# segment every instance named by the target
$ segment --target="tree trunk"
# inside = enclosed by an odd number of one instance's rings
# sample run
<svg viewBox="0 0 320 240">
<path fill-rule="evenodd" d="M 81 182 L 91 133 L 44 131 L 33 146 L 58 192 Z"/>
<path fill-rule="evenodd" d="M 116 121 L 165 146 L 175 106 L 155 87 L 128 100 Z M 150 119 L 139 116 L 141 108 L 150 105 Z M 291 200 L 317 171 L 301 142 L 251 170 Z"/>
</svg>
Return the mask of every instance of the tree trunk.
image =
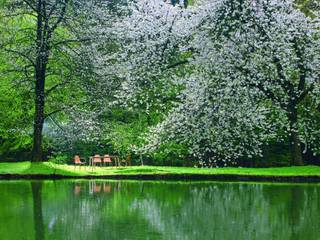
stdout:
<svg viewBox="0 0 320 240">
<path fill-rule="evenodd" d="M 291 155 L 292 161 L 292 165 L 303 165 L 303 162 L 301 150 L 301 143 L 299 139 L 298 135 L 296 131 L 292 132 L 291 131 L 290 142 Z"/>
<path fill-rule="evenodd" d="M 42 149 L 42 133 L 44 121 L 45 93 L 45 85 L 46 71 L 48 56 L 48 47 L 45 36 L 46 32 L 46 27 L 44 27 L 44 18 L 45 14 L 44 13 L 45 9 L 42 0 L 38 0 L 37 7 L 37 40 L 36 44 L 37 48 L 37 54 L 35 68 L 35 104 L 34 127 L 33 138 L 32 161 L 35 162 L 39 162 L 43 160 Z"/>
<path fill-rule="evenodd" d="M 291 102 L 289 109 L 288 115 L 289 123 L 289 143 L 291 154 L 291 165 L 296 165 L 298 166 L 303 165 L 302 152 L 301 147 L 301 143 L 299 137 L 297 126 L 298 118 L 297 105 L 292 103 Z"/>
<path fill-rule="evenodd" d="M 42 151 L 42 133 L 44 121 L 44 108 L 45 104 L 44 97 L 44 83 L 45 81 L 43 77 L 43 79 L 39 78 L 40 79 L 36 79 L 36 86 L 35 107 L 34 125 L 33 142 L 33 162 L 39 162 L 43 160 Z"/>
</svg>

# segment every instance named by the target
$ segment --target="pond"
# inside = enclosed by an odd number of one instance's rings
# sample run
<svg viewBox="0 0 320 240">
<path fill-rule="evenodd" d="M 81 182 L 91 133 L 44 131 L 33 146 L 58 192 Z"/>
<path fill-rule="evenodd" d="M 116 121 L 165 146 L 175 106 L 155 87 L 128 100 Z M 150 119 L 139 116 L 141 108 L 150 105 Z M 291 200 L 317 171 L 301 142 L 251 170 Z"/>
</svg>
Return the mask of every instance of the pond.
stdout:
<svg viewBox="0 0 320 240">
<path fill-rule="evenodd" d="M 16 240 L 41 239 L 71 239 L 97 240 L 106 239 L 110 240 L 141 239 L 160 239 L 203 240 L 208 239 L 229 240 L 251 240 L 255 239 L 264 240 L 316 240 L 320 239 L 320 184 L 283 184 L 249 183 L 195 182 L 108 181 L 102 180 L 69 180 L 49 181 L 0 181 L 0 239 Z"/>
</svg>

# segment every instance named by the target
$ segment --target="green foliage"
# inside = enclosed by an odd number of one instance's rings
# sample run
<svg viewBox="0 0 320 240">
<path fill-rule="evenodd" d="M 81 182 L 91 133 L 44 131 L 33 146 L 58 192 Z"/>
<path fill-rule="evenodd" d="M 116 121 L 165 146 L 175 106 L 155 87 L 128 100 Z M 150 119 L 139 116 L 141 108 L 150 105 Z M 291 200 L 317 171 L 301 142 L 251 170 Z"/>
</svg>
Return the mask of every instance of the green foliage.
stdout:
<svg viewBox="0 0 320 240">
<path fill-rule="evenodd" d="M 68 164 L 66 163 L 70 162 L 70 157 L 68 155 L 64 155 L 60 154 L 62 155 L 58 155 L 55 157 L 50 158 L 49 161 L 50 162 L 57 164 Z"/>
<path fill-rule="evenodd" d="M 30 102 L 30 92 L 27 91 L 23 83 L 19 84 L 15 80 L 23 75 L 19 72 L 11 71 L 11 67 L 7 63 L 7 55 L 0 51 L 0 109 L 0 161 L 18 161 L 30 159 L 31 139 L 30 132 L 32 128 L 32 124 L 33 120 L 32 115 L 33 111 Z"/>
<path fill-rule="evenodd" d="M 151 117 L 141 113 L 137 113 L 124 110 L 124 109 L 119 108 L 117 109 L 113 109 L 109 117 L 110 125 L 108 137 L 106 140 L 112 147 L 114 154 L 119 155 L 123 159 L 128 155 L 133 155 L 133 146 L 142 144 L 140 137 L 146 130 Z"/>
<path fill-rule="evenodd" d="M 22 137 L 24 136 L 17 137 L 13 136 L 5 139 L 0 137 L 0 162 L 3 161 L 13 161 L 11 162 L 20 161 L 24 161 L 30 159 L 30 152 L 32 140 L 29 136 Z"/>
<path fill-rule="evenodd" d="M 153 153 L 152 159 L 153 159 L 151 163 L 155 165 L 168 166 L 193 166 L 195 165 L 195 161 L 191 160 L 193 159 L 188 156 L 188 151 L 187 147 L 177 143 L 173 142 L 167 142 L 169 143 L 162 144 L 160 148 L 158 148 L 156 152 Z"/>
<path fill-rule="evenodd" d="M 307 15 L 313 17 L 314 15 L 313 11 L 318 10 L 320 10 L 319 0 L 297 0 L 295 1 L 299 8 Z"/>
</svg>

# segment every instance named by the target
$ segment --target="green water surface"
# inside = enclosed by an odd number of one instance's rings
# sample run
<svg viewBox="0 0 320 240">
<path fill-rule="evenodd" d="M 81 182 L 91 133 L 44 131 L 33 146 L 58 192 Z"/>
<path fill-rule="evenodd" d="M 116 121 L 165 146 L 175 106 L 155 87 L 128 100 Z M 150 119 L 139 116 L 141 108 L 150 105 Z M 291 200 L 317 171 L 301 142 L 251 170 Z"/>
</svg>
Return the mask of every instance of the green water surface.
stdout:
<svg viewBox="0 0 320 240">
<path fill-rule="evenodd" d="M 194 182 L 151 182 L 90 180 L 60 181 L 0 181 L 0 239 L 15 240 L 43 239 L 72 240 L 112 240 L 139 239 L 146 240 L 150 239 L 213 240 L 308 240 L 320 240 L 320 184 L 282 184 L 248 183 Z"/>
</svg>

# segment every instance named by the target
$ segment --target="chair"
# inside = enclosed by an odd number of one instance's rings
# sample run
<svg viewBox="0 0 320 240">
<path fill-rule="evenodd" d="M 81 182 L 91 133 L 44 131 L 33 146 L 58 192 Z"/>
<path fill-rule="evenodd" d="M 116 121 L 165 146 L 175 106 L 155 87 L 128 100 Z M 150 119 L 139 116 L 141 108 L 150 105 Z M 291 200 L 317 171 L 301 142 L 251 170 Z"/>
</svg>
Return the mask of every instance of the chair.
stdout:
<svg viewBox="0 0 320 240">
<path fill-rule="evenodd" d="M 74 158 L 74 162 L 75 168 L 78 164 L 78 166 L 85 165 L 85 163 L 81 161 L 80 156 L 79 155 L 75 155 Z"/>
<path fill-rule="evenodd" d="M 107 163 L 111 165 L 112 163 L 111 157 L 108 155 L 104 155 L 103 159 L 103 163 L 106 164 Z"/>
<path fill-rule="evenodd" d="M 92 166 L 94 166 L 98 163 L 101 164 L 102 162 L 100 155 L 97 154 L 93 156 L 92 161 Z"/>
</svg>

